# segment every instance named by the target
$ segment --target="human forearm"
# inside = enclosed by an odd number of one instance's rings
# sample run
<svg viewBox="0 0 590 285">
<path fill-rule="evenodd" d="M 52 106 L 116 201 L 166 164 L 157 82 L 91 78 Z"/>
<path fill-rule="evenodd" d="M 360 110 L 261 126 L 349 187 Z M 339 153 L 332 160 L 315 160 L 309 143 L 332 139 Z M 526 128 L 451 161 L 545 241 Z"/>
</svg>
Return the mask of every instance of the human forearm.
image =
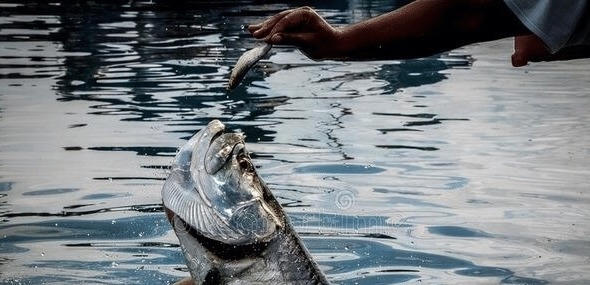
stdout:
<svg viewBox="0 0 590 285">
<path fill-rule="evenodd" d="M 311 59 L 339 59 L 354 60 L 411 58 L 427 56 L 471 43 L 496 39 L 528 32 L 505 5 L 502 0 L 417 0 L 399 9 L 346 27 L 336 28 L 329 24 L 311 8 L 305 7 L 284 11 L 259 24 L 250 26 L 249 30 L 255 37 L 276 45 L 295 45 Z"/>
<path fill-rule="evenodd" d="M 526 31 L 501 0 L 476 1 L 470 0 L 418 0 L 389 13 L 338 29 L 339 40 L 333 57 L 352 60 L 410 58 L 427 56 L 471 43 L 496 39 L 522 33 Z"/>
<path fill-rule="evenodd" d="M 443 20 L 445 14 L 440 8 L 448 10 L 452 1 L 416 1 L 401 8 L 374 18 L 350 25 L 339 29 L 339 41 L 337 50 L 341 57 L 349 59 L 388 58 L 397 58 L 416 57 L 428 55 L 441 49 L 442 42 L 433 40 L 433 31 Z M 432 42 L 432 44 L 425 43 Z"/>
</svg>

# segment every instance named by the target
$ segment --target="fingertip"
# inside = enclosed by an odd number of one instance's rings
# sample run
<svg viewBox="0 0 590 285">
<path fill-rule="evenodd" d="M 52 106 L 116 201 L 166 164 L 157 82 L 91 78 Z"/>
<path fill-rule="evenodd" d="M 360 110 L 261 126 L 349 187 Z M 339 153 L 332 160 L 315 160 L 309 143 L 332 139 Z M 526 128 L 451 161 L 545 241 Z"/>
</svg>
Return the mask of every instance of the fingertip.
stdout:
<svg viewBox="0 0 590 285">
<path fill-rule="evenodd" d="M 528 64 L 528 61 L 523 57 L 517 54 L 513 54 L 511 58 L 511 60 L 513 67 L 520 67 L 524 66 Z"/>
<path fill-rule="evenodd" d="M 250 33 L 254 33 L 255 32 L 261 28 L 262 24 L 251 24 L 253 25 L 249 25 L 248 24 L 247 29 Z"/>
<path fill-rule="evenodd" d="M 266 36 L 261 29 L 257 29 L 259 30 L 251 31 L 252 36 L 258 39 L 263 38 Z"/>
</svg>

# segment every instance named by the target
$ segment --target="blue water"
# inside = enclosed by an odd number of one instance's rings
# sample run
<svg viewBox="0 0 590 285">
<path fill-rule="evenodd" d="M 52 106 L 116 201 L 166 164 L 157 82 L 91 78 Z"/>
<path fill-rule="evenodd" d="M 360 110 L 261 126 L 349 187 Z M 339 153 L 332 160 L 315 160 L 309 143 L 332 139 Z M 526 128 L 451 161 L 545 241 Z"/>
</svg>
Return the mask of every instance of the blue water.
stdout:
<svg viewBox="0 0 590 285">
<path fill-rule="evenodd" d="M 279 11 L 304 4 L 312 5 L 334 25 L 354 22 L 389 11 L 405 1 L 317 1 L 313 2 L 208 1 L 76 1 L 32 2 L 0 1 L 0 284 L 168 284 L 188 275 L 175 235 L 162 213 L 160 191 L 176 149 L 213 118 L 221 119 L 230 129 L 244 132 L 258 171 L 281 202 L 315 258 L 333 284 L 590 284 L 590 166 L 590 60 L 538 64 L 516 69 L 509 65 L 510 39 L 475 45 L 425 59 L 355 63 L 309 60 L 292 48 L 278 47 L 256 67 L 233 93 L 224 91 L 230 70 L 239 55 L 257 43 L 241 28 L 245 24 L 258 22 Z"/>
</svg>

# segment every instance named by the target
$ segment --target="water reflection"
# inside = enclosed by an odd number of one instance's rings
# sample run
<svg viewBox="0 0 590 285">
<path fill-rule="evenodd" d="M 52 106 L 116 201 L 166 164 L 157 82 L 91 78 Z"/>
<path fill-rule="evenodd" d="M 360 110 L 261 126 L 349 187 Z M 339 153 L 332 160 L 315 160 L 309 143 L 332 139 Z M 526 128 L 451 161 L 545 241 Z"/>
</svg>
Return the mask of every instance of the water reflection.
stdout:
<svg viewBox="0 0 590 285">
<path fill-rule="evenodd" d="M 532 278 L 525 278 L 517 276 L 511 270 L 504 268 L 479 266 L 467 261 L 447 256 L 443 256 L 391 248 L 389 244 L 376 240 L 367 240 L 351 238 L 319 239 L 315 238 L 306 240 L 310 245 L 310 249 L 320 251 L 325 260 L 322 264 L 331 267 L 325 273 L 333 275 L 336 282 L 340 278 L 355 284 L 395 284 L 407 282 L 448 283 L 428 273 L 433 269 L 442 270 L 453 270 L 459 275 L 454 282 L 460 283 L 464 282 L 460 276 L 475 277 L 492 277 L 500 279 L 502 284 L 532 284 L 539 285 L 548 283 L 544 281 Z"/>
<path fill-rule="evenodd" d="M 43 258 L 30 264 L 38 272 L 43 272 L 44 276 L 35 276 L 14 280 L 27 284 L 52 283 L 70 283 L 82 280 L 92 283 L 101 280 L 123 280 L 156 284 L 155 279 L 164 282 L 172 281 L 171 277 L 164 274 L 157 268 L 177 265 L 181 257 L 176 243 L 161 242 L 156 240 L 170 230 L 162 214 L 152 214 L 135 217 L 106 220 L 94 220 L 90 223 L 78 220 L 64 219 L 0 226 L 0 231 L 4 231 L 9 227 L 12 233 L 3 240 L 3 252 L 7 254 L 25 253 L 31 250 L 35 251 L 34 243 L 39 243 L 83 254 L 87 257 L 82 260 L 74 259 L 55 259 L 51 257 L 49 251 L 40 253 Z M 360 284 L 395 284 L 409 281 L 442 282 L 431 270 L 455 271 L 458 276 L 477 277 L 493 277 L 502 280 L 501 284 L 546 284 L 545 281 L 517 276 L 510 270 L 505 268 L 480 266 L 468 261 L 448 256 L 424 253 L 396 248 L 395 244 L 388 242 L 396 239 L 386 235 L 367 234 L 348 237 L 337 229 L 350 228 L 351 221 L 358 225 L 369 225 L 379 220 L 386 225 L 386 217 L 353 217 L 340 215 L 316 216 L 312 220 L 308 214 L 294 214 L 292 219 L 296 227 L 301 228 L 305 243 L 318 258 L 318 262 L 326 268 L 331 281 L 337 284 L 341 282 Z M 320 227 L 324 232 L 325 237 L 309 236 L 304 231 Z M 97 279 L 93 272 L 98 268 L 105 270 L 107 274 Z M 50 274 L 55 270 L 64 271 L 69 274 Z M 364 232 L 366 228 L 359 227 L 356 232 Z M 95 252 L 99 252 L 105 257 L 97 258 Z M 469 229 L 461 229 L 465 232 L 473 232 Z"/>
<path fill-rule="evenodd" d="M 279 101 L 286 105 L 287 97 L 261 99 L 251 94 L 232 94 L 236 100 L 226 100 L 225 83 L 230 65 L 243 50 L 253 44 L 240 29 L 245 22 L 254 22 L 285 8 L 285 4 L 264 5 L 263 10 L 254 2 L 244 1 L 235 6 L 222 3 L 182 2 L 182 10 L 160 2 L 114 2 L 35 3 L 30 2 L 12 9 L 12 17 L 17 18 L 43 10 L 48 16 L 38 16 L 30 22 L 26 18 L 4 25 L 8 29 L 19 27 L 3 37 L 4 41 L 13 42 L 18 39 L 26 42 L 47 40 L 60 42 L 62 48 L 57 56 L 30 56 L 30 60 L 36 62 L 59 62 L 55 67 L 63 67 L 63 74 L 57 77 L 56 84 L 58 99 L 64 101 L 81 100 L 94 102 L 92 114 L 120 116 L 124 120 L 151 121 L 190 120 L 185 117 L 200 111 L 194 125 L 201 125 L 207 121 L 204 117 L 221 117 L 233 120 L 255 121 L 260 117 L 270 114 Z M 443 60 L 421 60 L 392 65 L 384 65 L 375 73 L 351 73 L 344 69 L 342 76 L 318 80 L 343 82 L 365 78 L 389 81 L 388 87 L 379 93 L 393 93 L 399 88 L 436 82 L 445 78 L 439 71 L 453 66 Z M 336 12 L 327 19 L 342 18 L 342 23 L 351 21 L 350 11 L 359 11 L 365 17 L 391 9 L 392 5 L 369 2 L 328 1 L 315 3 L 320 8 Z M 208 107 L 222 105 L 223 114 L 207 112 Z M 47 31 L 46 33 L 30 34 L 30 30 Z M 38 64 L 30 64 L 28 68 L 37 68 Z M 14 75 L 20 78 L 25 76 L 22 72 Z M 46 51 L 41 48 L 29 51 Z"/>
</svg>

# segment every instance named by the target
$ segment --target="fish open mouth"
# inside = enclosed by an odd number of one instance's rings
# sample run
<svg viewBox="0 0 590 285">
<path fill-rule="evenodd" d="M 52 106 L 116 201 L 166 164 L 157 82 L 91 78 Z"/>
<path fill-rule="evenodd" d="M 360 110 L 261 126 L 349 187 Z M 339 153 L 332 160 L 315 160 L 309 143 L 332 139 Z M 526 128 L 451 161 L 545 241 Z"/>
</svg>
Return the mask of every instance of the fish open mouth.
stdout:
<svg viewBox="0 0 590 285">
<path fill-rule="evenodd" d="M 173 165 L 172 171 L 163 188 L 162 195 L 169 219 L 175 215 L 198 233 L 210 239 L 235 245 L 239 245 L 272 239 L 278 230 L 284 226 L 283 216 L 276 214 L 274 207 L 268 204 L 265 199 L 270 193 L 263 181 L 259 178 L 245 148 L 244 135 L 239 133 L 225 132 L 225 127 L 221 122 L 214 120 L 196 134 L 181 148 Z"/>
<path fill-rule="evenodd" d="M 244 135 L 239 133 L 225 133 L 224 129 L 220 129 L 211 135 L 211 139 L 207 142 L 205 155 L 203 160 L 205 161 L 193 160 L 193 163 L 203 163 L 207 173 L 213 175 L 222 168 L 223 168 L 226 163 L 235 153 L 236 148 L 244 149 Z"/>
</svg>

